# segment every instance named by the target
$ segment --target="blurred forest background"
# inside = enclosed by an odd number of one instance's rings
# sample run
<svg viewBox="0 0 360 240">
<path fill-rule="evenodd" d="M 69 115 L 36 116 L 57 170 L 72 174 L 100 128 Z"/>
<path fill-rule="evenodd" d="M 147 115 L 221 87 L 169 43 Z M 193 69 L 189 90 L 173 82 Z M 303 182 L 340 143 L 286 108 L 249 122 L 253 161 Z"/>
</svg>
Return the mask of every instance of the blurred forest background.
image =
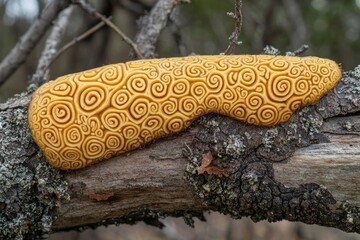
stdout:
<svg viewBox="0 0 360 240">
<path fill-rule="evenodd" d="M 266 45 L 273 45 L 283 53 L 297 49 L 306 43 L 310 48 L 305 55 L 313 55 L 332 59 L 342 64 L 344 70 L 349 70 L 360 64 L 360 0 L 278 0 L 256 1 L 243 0 L 242 12 L 243 16 L 243 25 L 239 39 L 243 43 L 232 53 L 237 54 L 260 54 Z M 248 219 L 236 221 L 219 214 L 211 214 L 208 218 L 208 223 L 195 222 L 196 229 L 190 229 L 179 219 L 167 218 L 164 222 L 166 227 L 163 231 L 142 224 L 105 228 L 100 228 L 96 231 L 90 230 L 81 233 L 71 232 L 64 235 L 54 234 L 49 239 L 250 239 L 360 239 L 359 235 L 347 234 L 337 230 L 294 223 L 282 222 L 275 224 L 262 223 L 254 224 Z M 190 4 L 183 5 L 174 11 L 167 26 L 163 31 L 157 46 L 158 57 L 185 56 L 191 54 L 218 54 L 224 52 L 229 42 L 228 38 L 234 29 L 234 20 L 226 13 L 234 11 L 234 0 L 192 0 Z M 66 74 L 117 62 L 123 62 L 129 59 L 129 47 L 121 38 L 106 26 L 83 41 L 78 43 L 58 58 L 51 66 L 51 79 Z M 4 58 L 44 7 L 47 0 L 0 0 L 0 59 Z M 137 29 L 136 20 L 151 9 L 156 0 L 92 0 L 98 11 L 107 16 L 112 16 L 112 21 L 132 39 L 136 33 Z M 0 88 L 0 102 L 4 102 L 10 97 L 25 90 L 29 79 L 34 72 L 46 38 L 45 36 L 26 61 Z M 97 19 L 93 18 L 80 9 L 76 9 L 73 13 L 62 43 L 64 45 L 98 23 Z"/>
</svg>

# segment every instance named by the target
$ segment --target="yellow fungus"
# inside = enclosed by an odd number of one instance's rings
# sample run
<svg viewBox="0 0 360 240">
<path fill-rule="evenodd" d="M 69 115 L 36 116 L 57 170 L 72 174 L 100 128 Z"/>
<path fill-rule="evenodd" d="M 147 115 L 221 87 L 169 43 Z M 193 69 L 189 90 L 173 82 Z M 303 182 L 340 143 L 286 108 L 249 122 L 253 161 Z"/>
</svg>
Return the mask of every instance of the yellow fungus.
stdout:
<svg viewBox="0 0 360 240">
<path fill-rule="evenodd" d="M 137 148 L 151 140 L 181 131 L 202 115 L 209 113 L 219 113 L 252 124 L 263 126 L 273 126 L 287 121 L 296 109 L 302 106 L 314 104 L 337 84 L 341 77 L 341 70 L 334 61 L 313 57 L 301 57 L 250 55 L 238 56 L 196 56 L 132 61 L 125 63 L 115 64 L 64 76 L 43 85 L 34 94 L 29 109 L 29 124 L 34 139 L 52 165 L 61 169 L 79 169 L 94 163 Z"/>
</svg>

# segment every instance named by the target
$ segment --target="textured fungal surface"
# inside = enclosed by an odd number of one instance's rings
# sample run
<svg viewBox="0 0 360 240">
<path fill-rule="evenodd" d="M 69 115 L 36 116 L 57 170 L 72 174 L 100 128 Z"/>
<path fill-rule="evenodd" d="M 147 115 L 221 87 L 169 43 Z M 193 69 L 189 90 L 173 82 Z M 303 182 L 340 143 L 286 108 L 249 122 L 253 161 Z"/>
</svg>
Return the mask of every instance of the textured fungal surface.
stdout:
<svg viewBox="0 0 360 240">
<path fill-rule="evenodd" d="M 61 77 L 40 87 L 33 96 L 29 109 L 29 124 L 34 138 L 48 160 L 53 166 L 63 169 L 78 169 L 136 148 L 154 139 L 178 132 L 190 125 L 193 120 L 206 113 L 217 113 L 260 126 L 272 126 L 287 121 L 295 110 L 302 106 L 313 104 L 334 87 L 341 78 L 341 70 L 334 61 L 314 57 L 301 57 L 250 55 L 238 56 L 196 56 L 176 58 L 141 60 L 106 66 Z"/>
</svg>

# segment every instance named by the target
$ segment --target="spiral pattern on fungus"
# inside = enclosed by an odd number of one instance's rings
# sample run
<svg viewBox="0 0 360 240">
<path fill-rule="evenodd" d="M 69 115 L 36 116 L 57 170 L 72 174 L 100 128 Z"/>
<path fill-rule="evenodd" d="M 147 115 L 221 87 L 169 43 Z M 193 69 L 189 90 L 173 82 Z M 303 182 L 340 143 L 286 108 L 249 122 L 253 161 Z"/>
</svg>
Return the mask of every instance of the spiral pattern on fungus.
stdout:
<svg viewBox="0 0 360 240">
<path fill-rule="evenodd" d="M 140 60 L 119 64 L 115 64 L 64 76 L 43 85 L 36 92 L 29 107 L 29 124 L 34 138 L 50 163 L 56 167 L 63 169 L 78 169 L 134 149 L 157 138 L 181 131 L 199 116 L 209 113 L 219 113 L 252 124 L 264 126 L 272 126 L 287 121 L 295 110 L 303 106 L 316 103 L 320 98 L 334 87 L 341 78 L 341 71 L 337 64 L 330 60 L 313 57 L 264 56 L 260 55 L 245 55 L 241 56 L 195 56 L 179 58 Z"/>
</svg>

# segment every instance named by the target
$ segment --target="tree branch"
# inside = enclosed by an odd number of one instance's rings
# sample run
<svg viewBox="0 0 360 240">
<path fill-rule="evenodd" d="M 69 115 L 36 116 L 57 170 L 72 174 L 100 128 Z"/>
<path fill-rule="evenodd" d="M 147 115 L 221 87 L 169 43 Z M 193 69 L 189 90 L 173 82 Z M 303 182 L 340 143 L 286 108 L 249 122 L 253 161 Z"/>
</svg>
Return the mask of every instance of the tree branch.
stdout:
<svg viewBox="0 0 360 240">
<path fill-rule="evenodd" d="M 187 211 L 200 212 L 207 210 L 221 210 L 210 206 L 204 205 L 194 193 L 193 189 L 183 177 L 184 172 L 189 161 L 183 154 L 185 144 L 191 145 L 194 138 L 199 135 L 200 128 L 197 126 L 174 137 L 162 139 L 142 149 L 135 151 L 128 155 L 123 155 L 80 171 L 64 173 L 70 188 L 71 201 L 63 201 L 58 210 L 58 217 L 54 224 L 54 230 L 64 230 L 86 225 L 109 224 L 116 222 L 125 222 L 129 220 L 130 216 L 135 219 L 155 218 L 159 215 L 149 213 L 161 212 L 176 215 Z M 359 207 L 360 203 L 357 197 L 359 190 L 358 172 L 354 170 L 360 168 L 360 161 L 357 156 L 360 152 L 359 138 L 352 135 L 339 139 L 336 135 L 328 134 L 332 141 L 328 143 L 317 144 L 297 150 L 292 157 L 285 162 L 273 162 L 275 180 L 293 187 L 297 187 L 312 182 L 326 186 L 338 202 L 347 201 Z M 334 119 L 327 121 L 324 125 L 329 126 L 331 122 L 339 122 L 347 119 Z M 104 198 L 96 199 L 92 198 L 95 193 Z M 358 124 L 360 121 L 360 117 L 356 116 Z M 354 147 L 349 147 L 350 143 Z"/>
<path fill-rule="evenodd" d="M 159 140 L 145 147 L 78 171 L 60 172 L 49 166 L 33 141 L 27 123 L 27 107 L 24 95 L 0 105 L 0 186 L 0 236 L 7 238 L 19 236 L 36 236 L 51 229 L 60 230 L 82 226 L 112 223 L 132 223 L 138 220 L 149 220 L 168 215 L 184 216 L 188 219 L 210 209 L 238 218 L 250 215 L 254 221 L 265 219 L 276 221 L 284 219 L 331 226 L 347 231 L 360 232 L 360 203 L 357 195 L 359 186 L 356 175 L 359 164 L 360 145 L 358 134 L 341 135 L 328 133 L 341 131 L 360 132 L 360 117 L 356 115 L 334 118 L 336 116 L 360 111 L 360 76 L 354 71 L 343 73 L 343 79 L 335 89 L 314 106 L 307 107 L 298 112 L 286 123 L 273 128 L 255 127 L 225 117 L 213 115 L 204 117 L 183 133 Z M 201 163 L 203 154 L 208 152 L 212 155 L 211 165 L 230 175 L 221 177 L 208 172 L 200 175 L 196 171 Z"/>
<path fill-rule="evenodd" d="M 50 65 L 59 57 L 66 51 L 76 44 L 90 36 L 99 30 L 106 25 L 106 23 L 102 21 L 101 21 L 93 27 L 88 30 L 79 36 L 75 38 L 71 41 L 66 44 L 58 51 L 57 52 L 51 61 Z M 110 21 L 112 17 L 111 17 L 106 18 Z"/>
<path fill-rule="evenodd" d="M 4 58 L 0 64 L 0 85 L 6 81 L 18 68 L 26 59 L 41 38 L 49 27 L 51 23 L 57 16 L 59 12 L 71 4 L 69 0 L 53 0 L 48 3 L 41 13 L 40 17 L 33 23 L 27 31 L 20 39 L 8 55 Z"/>
<path fill-rule="evenodd" d="M 190 144 L 198 129 L 196 128 L 173 137 L 162 139 L 142 149 L 126 154 L 79 171 L 65 173 L 65 178 L 69 185 L 71 200 L 62 202 L 58 210 L 57 219 L 54 223 L 54 230 L 62 230 L 85 225 L 96 225 L 107 218 L 105 225 L 117 221 L 123 222 L 132 217 L 139 220 L 143 213 L 145 218 L 156 218 L 151 216 L 151 212 L 157 212 L 170 213 L 201 212 L 209 208 L 201 203 L 190 186 L 184 178 L 184 173 L 188 160 L 182 153 L 184 144 Z"/>
<path fill-rule="evenodd" d="M 292 52 L 286 52 L 286 56 L 299 56 L 306 52 L 309 48 L 310 47 L 306 44 L 303 45 L 299 48 L 295 50 Z"/>
<path fill-rule="evenodd" d="M 145 58 L 154 58 L 155 54 L 155 45 L 163 28 L 166 26 L 168 19 L 173 9 L 178 5 L 184 3 L 189 3 L 191 0 L 158 0 L 157 2 L 148 15 L 143 17 L 138 20 L 139 30 L 136 35 L 135 40 L 136 45 L 139 47 L 139 51 L 142 53 Z M 130 58 L 134 59 L 134 53 L 132 50 L 130 53 Z"/>
<path fill-rule="evenodd" d="M 237 45 L 239 45 L 238 38 L 240 34 L 242 26 L 242 14 L 241 10 L 242 6 L 242 0 L 235 0 L 235 14 L 233 13 L 229 13 L 229 16 L 233 17 L 235 21 L 235 29 L 234 31 L 229 38 L 230 41 L 228 46 L 224 53 L 226 55 L 230 55 Z"/>
<path fill-rule="evenodd" d="M 37 68 L 30 81 L 29 82 L 29 87 L 32 83 L 34 85 L 34 89 L 38 88 L 41 85 L 49 80 L 49 68 L 51 63 L 56 55 L 57 49 L 59 45 L 73 10 L 75 6 L 70 6 L 65 9 L 60 13 L 58 18 L 53 27 L 46 41 L 45 46 L 43 50 L 40 58 L 38 62 Z"/>
<path fill-rule="evenodd" d="M 114 24 L 107 18 L 103 15 L 96 11 L 96 9 L 86 0 L 73 0 L 74 3 L 79 5 L 89 14 L 104 22 L 107 25 L 121 37 L 126 43 L 130 45 L 130 46 L 133 50 L 138 58 L 140 59 L 144 58 L 137 46 L 132 40 L 128 37 Z"/>
</svg>

